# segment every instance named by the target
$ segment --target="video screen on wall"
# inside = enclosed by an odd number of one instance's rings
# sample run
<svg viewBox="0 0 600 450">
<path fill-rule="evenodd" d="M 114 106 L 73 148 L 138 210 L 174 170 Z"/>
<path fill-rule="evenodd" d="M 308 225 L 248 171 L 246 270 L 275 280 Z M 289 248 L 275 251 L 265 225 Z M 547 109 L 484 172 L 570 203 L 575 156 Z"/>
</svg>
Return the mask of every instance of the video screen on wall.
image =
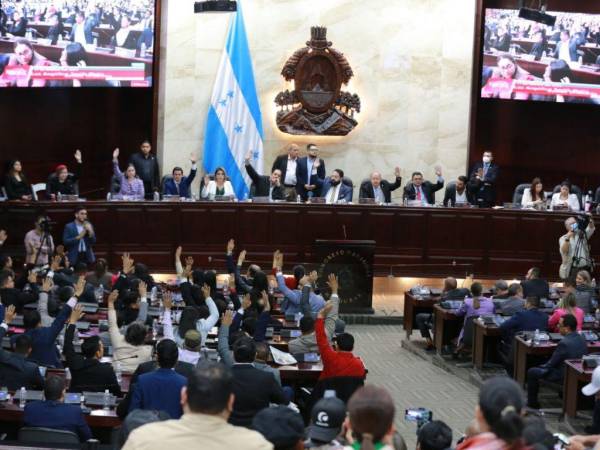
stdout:
<svg viewBox="0 0 600 450">
<path fill-rule="evenodd" d="M 155 28 L 155 0 L 0 0 L 0 88 L 15 88 L 124 87 L 144 88 L 152 86 L 152 74 Z"/>
<path fill-rule="evenodd" d="M 547 14 L 557 17 L 555 25 L 551 26 L 525 19 L 519 18 L 519 11 L 506 9 L 486 9 L 483 43 L 481 97 L 486 98 L 588 104 L 600 104 L 600 15 L 548 11 Z"/>
</svg>

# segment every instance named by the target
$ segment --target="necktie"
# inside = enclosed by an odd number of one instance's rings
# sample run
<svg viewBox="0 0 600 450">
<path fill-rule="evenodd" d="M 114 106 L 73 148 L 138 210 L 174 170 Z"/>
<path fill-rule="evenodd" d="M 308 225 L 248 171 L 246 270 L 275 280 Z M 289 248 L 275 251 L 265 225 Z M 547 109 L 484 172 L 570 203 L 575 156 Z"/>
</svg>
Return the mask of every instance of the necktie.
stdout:
<svg viewBox="0 0 600 450">
<path fill-rule="evenodd" d="M 417 200 L 422 200 L 421 188 L 419 187 L 415 188 L 417 189 Z"/>
<path fill-rule="evenodd" d="M 178 195 L 180 195 L 180 192 L 179 183 L 176 183 L 177 196 Z"/>
<path fill-rule="evenodd" d="M 332 187 L 331 190 L 331 194 L 329 199 L 329 203 L 334 203 L 335 197 L 335 195 L 337 187 Z"/>
</svg>

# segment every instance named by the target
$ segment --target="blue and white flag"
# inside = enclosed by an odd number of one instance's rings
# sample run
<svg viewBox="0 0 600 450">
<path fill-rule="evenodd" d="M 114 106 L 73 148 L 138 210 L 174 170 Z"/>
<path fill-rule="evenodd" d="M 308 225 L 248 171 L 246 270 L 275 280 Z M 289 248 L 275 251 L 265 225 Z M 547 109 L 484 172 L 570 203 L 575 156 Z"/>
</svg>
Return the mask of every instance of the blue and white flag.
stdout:
<svg viewBox="0 0 600 450">
<path fill-rule="evenodd" d="M 252 152 L 251 163 L 260 175 L 263 171 L 263 132 L 261 115 L 254 78 L 252 65 L 241 7 L 241 1 L 237 1 L 238 9 L 230 24 L 226 45 L 221 60 L 214 87 L 206 124 L 203 163 L 207 172 L 212 173 L 217 167 L 223 167 L 228 175 L 238 199 L 247 198 L 251 181 L 246 172 L 243 162 L 248 151 Z"/>
</svg>

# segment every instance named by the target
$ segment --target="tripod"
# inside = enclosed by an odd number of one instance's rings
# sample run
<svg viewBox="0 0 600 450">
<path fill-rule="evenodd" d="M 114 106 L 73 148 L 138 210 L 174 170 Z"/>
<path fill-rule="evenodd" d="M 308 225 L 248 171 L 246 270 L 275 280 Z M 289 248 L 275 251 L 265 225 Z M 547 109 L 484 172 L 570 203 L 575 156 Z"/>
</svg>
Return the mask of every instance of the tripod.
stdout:
<svg viewBox="0 0 600 450">
<path fill-rule="evenodd" d="M 571 266 L 570 274 L 571 276 L 575 274 L 580 270 L 584 270 L 589 268 L 590 274 L 594 274 L 593 273 L 595 266 L 594 262 L 591 258 L 589 243 L 585 230 L 579 230 L 577 233 L 579 238 L 575 247 L 572 259 Z M 584 258 L 579 255 L 583 248 L 587 249 L 588 255 L 590 256 L 589 259 Z M 585 266 L 580 266 L 579 264 L 583 260 Z"/>
<path fill-rule="evenodd" d="M 42 237 L 40 241 L 40 245 L 38 247 L 35 251 L 35 259 L 33 262 L 33 266 L 35 267 L 37 266 L 41 251 L 45 244 L 48 245 L 50 244 L 50 236 L 49 231 L 43 229 L 42 233 Z"/>
</svg>

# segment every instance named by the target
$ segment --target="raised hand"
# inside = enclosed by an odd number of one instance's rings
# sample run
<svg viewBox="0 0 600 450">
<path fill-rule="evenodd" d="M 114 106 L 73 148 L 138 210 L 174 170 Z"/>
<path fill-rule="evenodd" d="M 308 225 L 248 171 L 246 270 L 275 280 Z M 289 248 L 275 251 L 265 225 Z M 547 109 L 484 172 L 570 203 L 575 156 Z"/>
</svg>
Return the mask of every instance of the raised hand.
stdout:
<svg viewBox="0 0 600 450">
<path fill-rule="evenodd" d="M 205 188 L 209 184 L 211 180 L 210 181 L 210 176 L 207 174 L 205 174 L 204 179 L 204 184 Z"/>
<path fill-rule="evenodd" d="M 221 317 L 221 325 L 224 326 L 230 326 L 232 323 L 234 315 L 234 311 L 228 310 L 224 312 L 224 313 Z"/>
<path fill-rule="evenodd" d="M 37 274 L 32 270 L 30 270 L 28 274 L 27 281 L 31 284 L 35 284 L 37 281 Z"/>
<path fill-rule="evenodd" d="M 401 171 L 400 167 L 396 166 L 395 169 L 394 173 L 396 177 L 400 177 L 401 175 Z"/>
<path fill-rule="evenodd" d="M 119 291 L 117 290 L 113 290 L 109 295 L 107 299 L 108 308 L 110 309 L 114 309 L 114 304 L 117 299 L 119 295 Z"/>
<path fill-rule="evenodd" d="M 182 246 L 178 246 L 176 249 L 175 254 L 175 258 L 178 260 L 180 260 L 182 252 Z"/>
<path fill-rule="evenodd" d="M 69 318 L 69 324 L 75 324 L 84 316 L 83 307 L 81 304 L 77 304 L 73 309 Z"/>
<path fill-rule="evenodd" d="M 78 298 L 82 295 L 85 287 L 86 281 L 84 276 L 80 276 L 77 281 L 74 288 L 74 296 Z"/>
<path fill-rule="evenodd" d="M 193 153 L 191 153 L 190 156 L 190 160 L 192 164 L 195 164 L 196 163 L 198 158 L 197 154 Z"/>
<path fill-rule="evenodd" d="M 332 292 L 332 294 L 336 294 L 338 293 L 339 285 L 338 280 L 335 274 L 334 273 L 330 273 L 328 277 L 328 279 L 327 283 L 330 288 Z"/>
<path fill-rule="evenodd" d="M 229 241 L 227 243 L 226 250 L 227 254 L 232 254 L 235 248 L 235 243 L 234 239 L 229 239 Z"/>
<path fill-rule="evenodd" d="M 14 305 L 10 305 L 5 309 L 4 323 L 9 324 L 13 322 L 16 315 L 16 310 Z"/>
<path fill-rule="evenodd" d="M 46 292 L 47 293 L 51 290 L 53 286 L 53 282 L 52 278 L 48 277 L 47 277 L 43 280 L 42 287 L 42 292 Z"/>
<path fill-rule="evenodd" d="M 441 177 L 442 175 L 442 170 L 441 166 L 437 165 L 436 167 L 435 165 L 435 172 L 436 176 Z"/>
<path fill-rule="evenodd" d="M 248 162 L 251 160 L 252 156 L 252 150 L 249 150 L 245 156 L 245 161 Z"/>
<path fill-rule="evenodd" d="M 269 297 L 267 292 L 263 290 L 261 293 L 261 298 L 263 305 L 263 311 L 270 311 L 270 304 Z"/>
<path fill-rule="evenodd" d="M 147 296 L 147 285 L 144 281 L 140 281 L 138 285 L 138 291 L 140 298 L 146 298 Z"/>
<path fill-rule="evenodd" d="M 119 154 L 119 148 L 115 148 L 115 150 L 113 152 L 112 156 L 114 161 L 118 160 Z"/>
<path fill-rule="evenodd" d="M 165 291 L 163 294 L 163 300 L 162 300 L 165 310 L 171 310 L 173 305 L 172 294 L 170 291 Z"/>
<path fill-rule="evenodd" d="M 123 271 L 124 274 L 128 274 L 132 272 L 133 270 L 134 260 L 130 258 L 129 253 L 125 252 L 122 257 Z"/>
<path fill-rule="evenodd" d="M 202 287 L 201 290 L 203 295 L 205 299 L 209 298 L 211 295 L 211 290 L 209 286 L 205 283 Z"/>
<path fill-rule="evenodd" d="M 82 163 L 82 154 L 80 150 L 78 149 L 77 149 L 74 154 L 74 157 L 77 162 L 78 163 Z"/>
<path fill-rule="evenodd" d="M 247 310 L 252 304 L 250 297 L 250 294 L 245 294 L 242 300 L 241 305 L 244 310 Z"/>
<path fill-rule="evenodd" d="M 239 254 L 238 256 L 238 260 L 237 265 L 240 266 L 244 263 L 246 255 L 246 250 L 242 250 Z"/>
<path fill-rule="evenodd" d="M 319 311 L 318 316 L 321 318 L 325 318 L 333 308 L 333 304 L 331 301 L 331 300 L 326 302 L 323 308 Z"/>
</svg>

